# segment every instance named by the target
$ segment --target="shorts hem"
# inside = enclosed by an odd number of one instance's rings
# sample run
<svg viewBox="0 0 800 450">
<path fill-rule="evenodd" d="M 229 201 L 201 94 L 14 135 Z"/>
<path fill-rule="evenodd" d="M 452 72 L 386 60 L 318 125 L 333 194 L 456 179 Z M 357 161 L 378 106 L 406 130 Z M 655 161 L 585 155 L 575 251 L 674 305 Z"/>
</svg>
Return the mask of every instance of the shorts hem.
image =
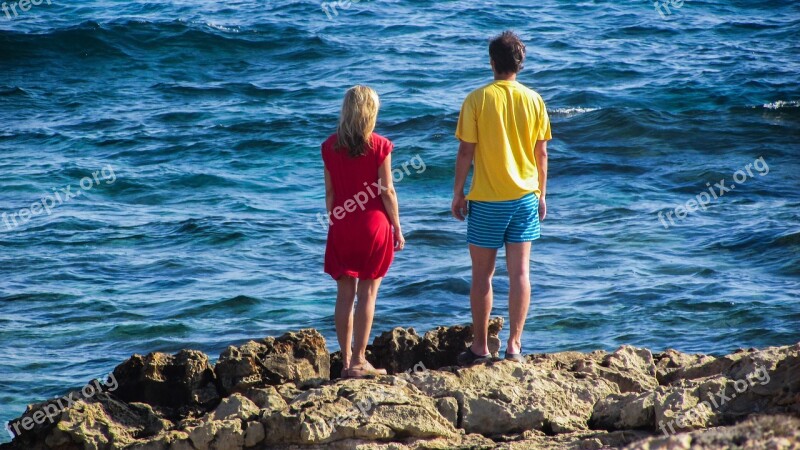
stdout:
<svg viewBox="0 0 800 450">
<path fill-rule="evenodd" d="M 468 240 L 467 243 L 474 246 L 483 248 L 492 249 L 499 249 L 503 247 L 503 244 L 502 244 L 498 246 L 489 246 L 484 244 L 473 242 Z"/>
<path fill-rule="evenodd" d="M 532 238 L 521 240 L 510 240 L 504 242 L 506 243 L 517 243 L 532 242 L 539 239 L 542 236 L 540 235 Z"/>
</svg>

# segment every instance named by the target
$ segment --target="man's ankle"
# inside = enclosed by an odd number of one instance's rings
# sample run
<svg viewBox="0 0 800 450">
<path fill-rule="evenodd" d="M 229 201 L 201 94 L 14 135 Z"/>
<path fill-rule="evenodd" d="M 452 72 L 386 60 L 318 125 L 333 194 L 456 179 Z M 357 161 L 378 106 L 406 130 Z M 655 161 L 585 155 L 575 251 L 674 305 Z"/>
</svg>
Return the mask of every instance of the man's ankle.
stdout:
<svg viewBox="0 0 800 450">
<path fill-rule="evenodd" d="M 488 355 L 490 353 L 488 349 L 488 344 L 481 347 L 480 346 L 476 347 L 475 343 L 470 347 L 470 349 L 475 355 L 482 356 Z"/>
</svg>

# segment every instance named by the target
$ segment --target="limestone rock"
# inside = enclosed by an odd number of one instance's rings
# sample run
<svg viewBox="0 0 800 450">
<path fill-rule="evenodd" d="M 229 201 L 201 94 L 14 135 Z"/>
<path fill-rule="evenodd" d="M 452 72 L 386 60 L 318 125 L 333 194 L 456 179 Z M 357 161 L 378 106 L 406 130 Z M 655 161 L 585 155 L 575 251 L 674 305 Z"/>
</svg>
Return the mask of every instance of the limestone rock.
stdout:
<svg viewBox="0 0 800 450">
<path fill-rule="evenodd" d="M 193 350 L 183 350 L 173 355 L 155 352 L 145 356 L 135 355 L 115 368 L 113 373 L 119 385 L 112 393 L 122 401 L 146 403 L 155 406 L 174 408 L 205 408 L 214 405 L 219 399 L 215 383 L 214 373 L 207 356 L 201 352 Z"/>
<path fill-rule="evenodd" d="M 579 372 L 590 373 L 608 380 L 616 384 L 621 392 L 644 392 L 656 388 L 659 384 L 656 378 L 656 369 L 652 353 L 646 349 L 640 349 L 629 346 L 621 346 L 618 350 L 605 356 L 600 364 L 590 359 L 576 362 L 574 369 Z"/>
<path fill-rule="evenodd" d="M 267 385 L 276 385 L 290 382 L 303 383 L 330 378 L 330 357 L 321 334 L 313 329 L 305 329 L 298 332 L 287 333 L 278 338 L 269 337 L 259 341 L 251 341 L 239 347 L 230 346 L 221 354 L 215 370 L 221 389 L 226 396 L 234 392 L 242 392 L 251 387 L 259 387 Z"/>
<path fill-rule="evenodd" d="M 413 328 L 406 329 L 398 327 L 375 338 L 372 344 L 367 347 L 366 359 L 376 367 L 385 368 L 389 374 L 397 374 L 423 368 L 428 370 L 457 365 L 457 355 L 471 345 L 472 339 L 472 325 L 458 325 L 449 327 L 442 326 L 427 332 L 421 338 Z M 488 339 L 489 349 L 496 358 L 500 347 L 498 335 L 502 328 L 504 322 L 502 317 L 497 317 L 490 320 L 488 331 Z M 339 378 L 342 369 L 341 352 L 337 351 L 331 355 L 331 374 L 333 379 Z"/>
<path fill-rule="evenodd" d="M 263 417 L 262 421 L 268 431 L 265 442 L 272 445 L 283 444 L 294 444 L 311 445 L 356 438 L 365 438 L 365 433 L 377 440 L 386 440 L 396 436 L 424 438 L 449 437 L 456 435 L 456 430 L 438 411 L 434 400 L 424 395 L 411 386 L 393 383 L 394 377 L 384 377 L 380 379 L 350 379 L 306 391 L 292 401 L 287 409 Z"/>
<path fill-rule="evenodd" d="M 103 392 L 91 398 L 77 401 L 62 413 L 57 423 L 38 436 L 24 435 L 17 439 L 20 448 L 30 449 L 49 448 L 105 448 L 112 447 L 119 448 L 136 445 L 142 448 L 158 448 L 161 444 L 157 443 L 147 444 L 149 438 L 154 437 L 171 428 L 173 424 L 159 416 L 150 405 L 139 403 L 126 404 L 115 399 Z"/>
<path fill-rule="evenodd" d="M 736 425 L 667 436 L 662 435 L 641 440 L 624 448 L 628 450 L 684 449 L 703 450 L 718 450 L 734 448 L 744 450 L 758 450 L 762 449 L 785 450 L 800 450 L 800 418 L 784 416 L 764 416 L 749 419 Z"/>
<path fill-rule="evenodd" d="M 425 333 L 419 347 L 418 353 L 422 362 L 427 369 L 438 369 L 444 367 L 457 365 L 457 356 L 472 344 L 472 325 L 463 325 L 465 326 L 438 327 Z M 504 321 L 502 317 L 496 317 L 490 320 L 488 335 L 492 344 L 490 349 L 496 357 L 499 347 L 499 341 L 497 337 L 503 326 Z"/>
<path fill-rule="evenodd" d="M 256 421 L 256 422 L 249 422 L 245 431 L 244 447 L 253 447 L 259 444 L 264 440 L 265 436 L 265 429 L 262 423 Z"/>
<path fill-rule="evenodd" d="M 377 367 L 385 368 L 390 374 L 394 374 L 406 371 L 421 361 L 418 349 L 421 338 L 412 327 L 407 329 L 397 327 L 390 331 L 383 333 L 374 339 L 372 347 L 373 364 Z"/>
<path fill-rule="evenodd" d="M 396 374 L 368 379 L 327 381 L 329 357 L 322 338 L 312 329 L 229 348 L 213 371 L 205 355 L 193 351 L 165 354 L 135 355 L 114 370 L 119 388 L 81 398 L 53 414 L 53 419 L 0 446 L 0 450 L 217 450 L 266 449 L 330 450 L 345 449 L 379 450 L 464 449 L 597 449 L 629 445 L 631 449 L 672 448 L 728 449 L 798 449 L 800 405 L 800 345 L 743 350 L 720 357 L 685 354 L 672 350 L 653 355 L 649 350 L 624 346 L 613 352 L 564 352 L 547 355 L 529 355 L 524 363 L 497 361 L 466 368 L 453 367 L 456 355 L 470 344 L 471 330 L 459 327 L 439 327 L 421 337 L 412 329 L 397 328 L 378 337 L 371 348 Z M 42 416 L 35 404 L 25 414 L 29 421 Z M 493 320 L 492 332 L 499 332 L 502 321 Z M 52 406 L 52 400 L 38 406 Z"/>
<path fill-rule="evenodd" d="M 241 421 L 236 420 L 215 421 L 211 420 L 188 430 L 189 439 L 196 450 L 239 450 L 243 448 L 244 444 L 244 433 L 241 427 Z"/>
<path fill-rule="evenodd" d="M 270 412 L 282 410 L 287 407 L 287 402 L 274 386 L 268 386 L 264 388 L 250 388 L 244 395 L 253 402 L 259 409 L 266 410 Z M 289 393 L 290 399 L 298 395 L 300 391 L 290 394 Z M 283 392 L 288 392 L 285 388 Z"/>
<path fill-rule="evenodd" d="M 480 433 L 488 436 L 520 432 L 533 429 L 556 433 L 562 433 L 587 429 L 587 423 L 592 414 L 594 404 L 600 399 L 617 392 L 617 386 L 601 378 L 575 378 L 573 374 L 545 371 L 532 366 L 503 361 L 495 364 L 474 366 L 454 373 L 434 371 L 411 375 L 408 381 L 430 397 L 453 397 L 457 399 L 460 407 L 461 427 L 468 433 Z"/>
<path fill-rule="evenodd" d="M 664 352 L 654 356 L 656 367 L 656 375 L 660 384 L 666 385 L 686 375 L 686 368 L 693 367 L 703 366 L 717 359 L 707 355 L 689 354 L 683 353 L 673 349 L 669 349 Z"/>
<path fill-rule="evenodd" d="M 454 427 L 458 427 L 458 417 L 459 407 L 457 399 L 453 397 L 444 397 L 436 399 L 436 405 L 437 409 L 441 415 L 451 423 Z"/>
<path fill-rule="evenodd" d="M 654 406 L 655 394 L 651 392 L 639 394 L 635 393 L 619 394 L 613 394 L 597 402 L 594 406 L 590 422 L 590 426 L 595 429 L 616 430 L 647 429 L 653 429 L 655 425 L 655 410 Z"/>
<path fill-rule="evenodd" d="M 259 414 L 259 407 L 249 399 L 236 392 L 223 400 L 217 407 L 211 415 L 211 419 L 217 421 L 237 419 L 246 420 Z"/>
</svg>

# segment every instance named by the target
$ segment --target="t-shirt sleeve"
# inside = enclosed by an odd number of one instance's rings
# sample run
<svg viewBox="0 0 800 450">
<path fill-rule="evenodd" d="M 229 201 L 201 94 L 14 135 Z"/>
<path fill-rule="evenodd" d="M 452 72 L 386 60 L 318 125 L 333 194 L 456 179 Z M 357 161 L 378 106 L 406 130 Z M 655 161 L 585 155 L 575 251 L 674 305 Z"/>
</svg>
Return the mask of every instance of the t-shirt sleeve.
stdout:
<svg viewBox="0 0 800 450">
<path fill-rule="evenodd" d="M 537 121 L 539 126 L 537 133 L 536 140 L 543 141 L 550 140 L 552 139 L 550 119 L 549 118 L 544 100 L 540 96 L 538 99 L 538 107 L 540 115 L 540 119 Z"/>
<path fill-rule="evenodd" d="M 477 113 L 472 94 L 463 102 L 459 117 L 455 136 L 462 141 L 472 143 L 478 143 L 478 138 Z"/>
<path fill-rule="evenodd" d="M 329 170 L 328 152 L 326 150 L 326 146 L 324 142 L 321 146 L 321 155 L 323 162 L 325 168 Z"/>
<path fill-rule="evenodd" d="M 393 142 L 387 139 L 383 139 L 380 147 L 378 151 L 377 166 L 378 168 L 382 165 L 386 158 L 393 150 L 394 145 Z"/>
</svg>

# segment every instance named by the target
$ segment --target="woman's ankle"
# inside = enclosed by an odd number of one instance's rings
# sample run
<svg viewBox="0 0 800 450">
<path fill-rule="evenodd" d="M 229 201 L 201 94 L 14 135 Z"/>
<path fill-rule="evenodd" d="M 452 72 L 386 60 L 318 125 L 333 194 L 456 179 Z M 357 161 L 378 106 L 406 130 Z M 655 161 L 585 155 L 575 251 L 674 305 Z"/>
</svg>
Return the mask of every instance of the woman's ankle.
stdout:
<svg viewBox="0 0 800 450">
<path fill-rule="evenodd" d="M 367 363 L 365 356 L 354 355 L 354 356 L 350 358 L 350 362 L 349 367 L 356 367 L 361 366 Z"/>
</svg>

